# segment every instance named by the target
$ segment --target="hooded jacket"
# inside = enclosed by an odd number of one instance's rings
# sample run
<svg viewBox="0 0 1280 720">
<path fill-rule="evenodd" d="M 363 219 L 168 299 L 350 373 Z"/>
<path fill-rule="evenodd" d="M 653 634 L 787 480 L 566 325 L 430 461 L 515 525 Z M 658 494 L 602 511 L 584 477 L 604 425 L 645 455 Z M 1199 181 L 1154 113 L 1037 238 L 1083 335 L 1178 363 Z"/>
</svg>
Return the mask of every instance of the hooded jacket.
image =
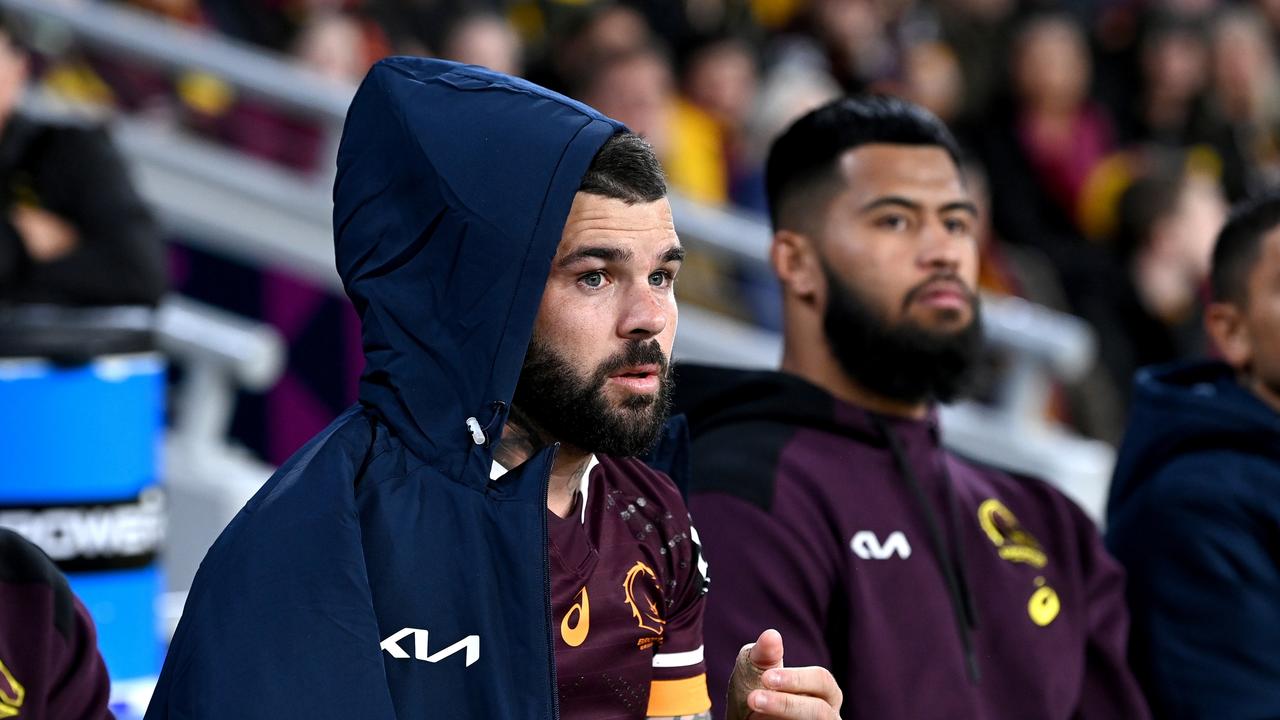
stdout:
<svg viewBox="0 0 1280 720">
<path fill-rule="evenodd" d="M 596 151 L 622 127 L 587 107 L 521 80 L 443 61 L 394 57 L 375 64 L 352 101 L 339 150 L 333 223 L 338 271 L 362 321 L 366 363 L 358 402 L 288 460 L 235 518 L 211 549 L 198 572 L 147 715 L 148 720 L 168 718 L 553 718 L 557 715 L 546 545 L 546 487 L 555 447 L 549 447 L 491 483 L 491 450 L 504 423 L 550 266 L 574 195 Z"/>
<path fill-rule="evenodd" d="M 1126 619 L 1121 568 L 1107 555 L 1093 523 L 1063 495 L 1042 482 L 971 464 L 943 449 L 935 412 L 920 420 L 883 417 L 841 401 L 820 388 L 789 374 L 680 366 L 676 405 L 688 415 L 694 445 L 690 507 L 715 576 L 705 619 L 706 660 L 712 687 L 722 687 L 734 654 L 755 627 L 776 627 L 784 638 L 787 664 L 829 666 L 844 691 L 843 718 L 965 719 L 1145 718 L 1146 708 L 1125 662 Z"/>
<path fill-rule="evenodd" d="M 1115 471 L 1108 510 L 1108 545 L 1129 571 L 1128 597 L 1134 620 L 1131 648 L 1132 663 L 1159 718 L 1280 718 L 1280 528 L 1280 414 L 1239 384 L 1231 367 L 1215 361 L 1145 369 L 1136 376 L 1132 414 Z"/>
</svg>

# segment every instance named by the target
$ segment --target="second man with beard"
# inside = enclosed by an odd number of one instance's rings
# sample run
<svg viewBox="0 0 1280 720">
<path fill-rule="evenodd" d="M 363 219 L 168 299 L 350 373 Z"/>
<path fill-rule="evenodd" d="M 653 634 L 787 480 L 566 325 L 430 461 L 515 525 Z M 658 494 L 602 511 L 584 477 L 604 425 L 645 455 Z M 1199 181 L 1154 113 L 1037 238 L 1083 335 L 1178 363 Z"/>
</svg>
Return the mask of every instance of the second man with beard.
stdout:
<svg viewBox="0 0 1280 720">
<path fill-rule="evenodd" d="M 1047 484 L 966 462 L 943 449 L 935 405 L 957 397 L 981 345 L 975 208 L 959 173 L 956 144 L 940 121 L 915 106 L 886 97 L 838 100 L 799 119 L 772 147 L 766 175 L 775 232 L 770 256 L 784 296 L 785 349 L 781 373 L 680 367 L 677 405 L 689 415 L 694 441 L 694 483 L 690 505 L 717 576 L 706 617 L 707 663 L 713 687 L 724 682 L 740 638 L 764 621 L 787 637 L 787 662 L 830 667 L 849 698 L 844 718 L 1144 718 L 1148 713 L 1125 661 L 1127 625 L 1121 568 L 1106 554 L 1094 525 L 1081 510 Z"/>
</svg>

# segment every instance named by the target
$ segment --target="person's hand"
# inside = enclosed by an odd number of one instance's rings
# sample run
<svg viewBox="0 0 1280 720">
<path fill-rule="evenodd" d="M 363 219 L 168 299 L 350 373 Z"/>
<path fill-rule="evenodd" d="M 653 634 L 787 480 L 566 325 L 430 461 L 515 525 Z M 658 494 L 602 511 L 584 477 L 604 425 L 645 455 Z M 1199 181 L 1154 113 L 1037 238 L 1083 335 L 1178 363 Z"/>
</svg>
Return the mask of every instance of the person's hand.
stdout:
<svg viewBox="0 0 1280 720">
<path fill-rule="evenodd" d="M 20 237 L 29 256 L 37 262 L 49 262 L 60 259 L 71 252 L 77 247 L 79 240 L 77 231 L 71 224 L 59 217 L 45 210 L 28 206 L 18 205 L 11 210 L 10 221 Z"/>
<path fill-rule="evenodd" d="M 842 702 L 842 693 L 831 673 L 823 667 L 783 668 L 783 637 L 775 630 L 769 629 L 762 633 L 756 643 L 746 645 L 740 651 L 729 683 L 727 720 L 839 720 L 839 712 Z"/>
</svg>

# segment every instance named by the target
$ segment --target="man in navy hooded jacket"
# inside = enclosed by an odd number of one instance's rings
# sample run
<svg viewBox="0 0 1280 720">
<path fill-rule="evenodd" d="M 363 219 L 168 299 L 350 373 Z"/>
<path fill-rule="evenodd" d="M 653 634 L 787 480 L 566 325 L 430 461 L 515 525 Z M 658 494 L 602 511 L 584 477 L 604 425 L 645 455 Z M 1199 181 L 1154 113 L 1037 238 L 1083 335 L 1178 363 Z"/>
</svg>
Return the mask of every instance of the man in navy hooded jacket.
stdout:
<svg viewBox="0 0 1280 720">
<path fill-rule="evenodd" d="M 1136 377 L 1132 414 L 1116 468 L 1109 506 L 1108 544 L 1130 573 L 1127 594 L 1133 617 L 1131 660 L 1159 718 L 1280 718 L 1280 196 L 1272 195 L 1242 204 L 1221 231 L 1212 259 L 1212 301 L 1205 313 L 1205 327 L 1221 355 L 1222 362 L 1198 362 L 1143 370 Z"/>
<path fill-rule="evenodd" d="M 683 502 L 671 481 L 632 458 L 659 438 L 670 394 L 667 362 L 677 323 L 672 284 L 683 254 L 672 224 L 662 173 L 648 144 L 589 108 L 521 80 L 441 61 L 393 57 L 374 66 L 351 104 L 338 155 L 334 218 L 337 266 L 362 322 L 366 361 L 359 402 L 290 459 L 233 520 L 207 556 L 196 578 L 147 718 L 587 718 L 702 717 L 709 706 L 700 636 L 707 574 Z M 781 638 L 771 630 L 738 656 L 731 716 L 836 718 L 840 692 L 825 669 L 781 667 Z"/>
</svg>

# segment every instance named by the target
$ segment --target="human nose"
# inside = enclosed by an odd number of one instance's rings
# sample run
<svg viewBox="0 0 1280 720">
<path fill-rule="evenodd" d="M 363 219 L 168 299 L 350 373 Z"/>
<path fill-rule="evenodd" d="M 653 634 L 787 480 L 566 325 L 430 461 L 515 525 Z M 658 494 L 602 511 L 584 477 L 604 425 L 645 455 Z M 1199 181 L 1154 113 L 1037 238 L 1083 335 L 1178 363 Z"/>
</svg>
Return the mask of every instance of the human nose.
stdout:
<svg viewBox="0 0 1280 720">
<path fill-rule="evenodd" d="M 619 336 L 627 339 L 642 340 L 654 337 L 662 333 L 666 326 L 667 316 L 662 303 L 648 284 L 634 284 L 623 296 L 623 307 L 619 319 L 618 332 Z"/>
<path fill-rule="evenodd" d="M 941 270 L 953 273 L 957 271 L 962 261 L 964 249 L 963 240 L 950 231 L 942 221 L 928 224 L 924 232 L 917 260 L 919 264 L 930 270 Z"/>
</svg>

